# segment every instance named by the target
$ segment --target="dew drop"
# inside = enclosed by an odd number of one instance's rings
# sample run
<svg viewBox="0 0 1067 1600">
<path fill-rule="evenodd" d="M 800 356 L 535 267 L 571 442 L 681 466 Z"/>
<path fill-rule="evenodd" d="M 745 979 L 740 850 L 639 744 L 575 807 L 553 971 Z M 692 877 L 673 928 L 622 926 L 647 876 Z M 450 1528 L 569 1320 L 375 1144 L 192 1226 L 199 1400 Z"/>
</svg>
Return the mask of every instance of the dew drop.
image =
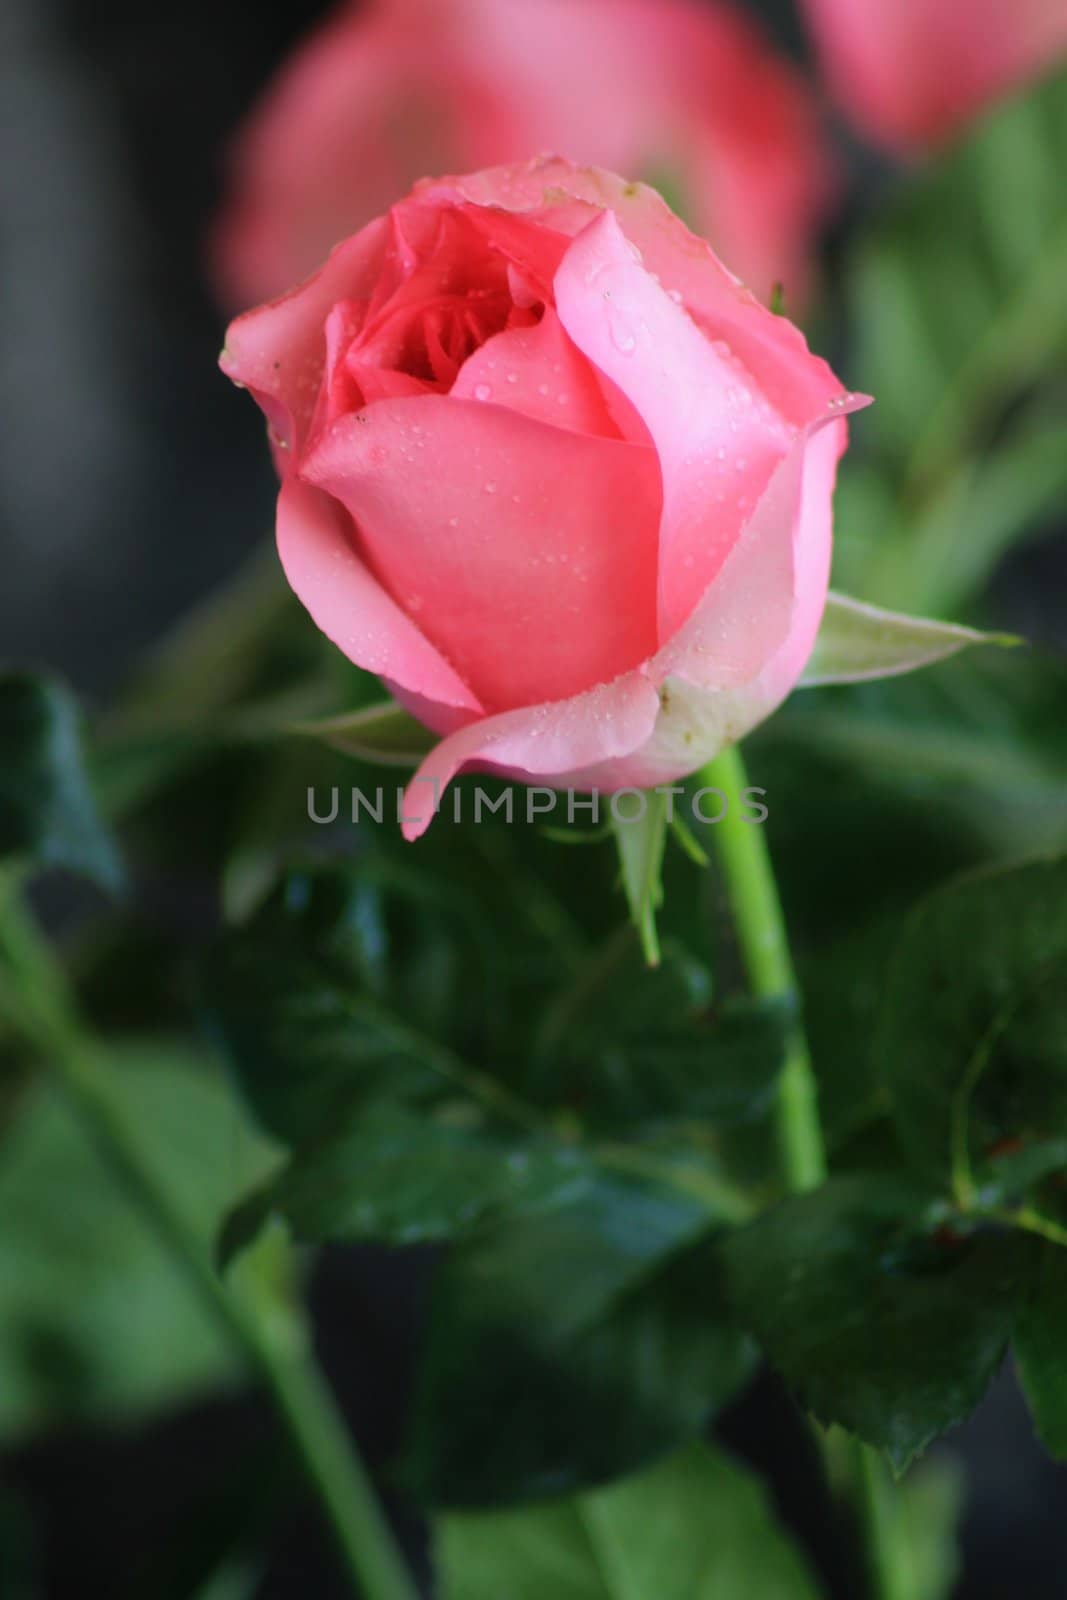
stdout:
<svg viewBox="0 0 1067 1600">
<path fill-rule="evenodd" d="M 609 320 L 609 327 L 612 341 L 618 351 L 625 356 L 633 353 L 636 347 L 636 338 L 629 324 L 617 315 L 613 315 Z"/>
<path fill-rule="evenodd" d="M 485 493 L 491 495 L 495 494 L 497 491 L 497 484 L 494 482 L 487 482 L 484 487 Z"/>
<path fill-rule="evenodd" d="M 490 399 L 492 391 L 490 385 L 483 383 L 475 385 L 474 392 L 474 396 L 476 400 L 484 402 Z"/>
</svg>

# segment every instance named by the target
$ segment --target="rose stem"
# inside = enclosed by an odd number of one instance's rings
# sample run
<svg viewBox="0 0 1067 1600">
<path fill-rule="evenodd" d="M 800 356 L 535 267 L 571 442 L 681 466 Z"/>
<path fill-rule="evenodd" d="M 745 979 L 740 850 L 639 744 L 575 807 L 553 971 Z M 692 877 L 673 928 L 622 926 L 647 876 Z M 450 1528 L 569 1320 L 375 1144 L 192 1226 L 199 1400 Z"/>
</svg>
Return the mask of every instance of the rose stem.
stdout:
<svg viewBox="0 0 1067 1600">
<path fill-rule="evenodd" d="M 700 782 L 722 792 L 727 809 L 714 828 L 715 843 L 745 967 L 755 995 L 769 999 L 779 997 L 795 1002 L 798 992 L 782 907 L 762 824 L 745 820 L 742 809 L 748 777 L 738 748 L 729 747 L 703 769 Z M 803 1025 L 798 1019 L 792 1025 L 776 1108 L 776 1129 L 783 1177 L 791 1193 L 818 1187 L 827 1178 L 826 1156 L 818 1109 L 817 1087 Z M 911 1600 L 908 1553 L 898 1536 L 902 1529 L 887 1468 L 879 1452 L 857 1441 L 859 1501 L 865 1524 L 876 1600 Z"/>
<path fill-rule="evenodd" d="M 333 1533 L 356 1592 L 371 1600 L 418 1600 L 418 1591 L 405 1567 L 369 1479 L 323 1377 L 302 1348 L 291 1322 L 226 1282 L 215 1272 L 199 1234 L 143 1149 L 138 1130 L 110 1083 L 104 1044 L 87 1033 L 74 1009 L 64 976 L 49 948 L 8 884 L 0 884 L 0 1003 L 9 1023 L 47 1063 L 106 1164 L 147 1219 L 204 1304 L 249 1361 L 266 1386 Z"/>
</svg>

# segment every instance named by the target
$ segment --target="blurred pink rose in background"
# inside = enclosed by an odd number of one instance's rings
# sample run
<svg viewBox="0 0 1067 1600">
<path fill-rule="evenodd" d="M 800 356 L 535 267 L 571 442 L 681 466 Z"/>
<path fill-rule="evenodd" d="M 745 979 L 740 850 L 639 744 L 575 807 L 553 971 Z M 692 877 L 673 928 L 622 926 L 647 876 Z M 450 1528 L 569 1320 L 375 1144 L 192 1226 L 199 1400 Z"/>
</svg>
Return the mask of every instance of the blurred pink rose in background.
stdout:
<svg viewBox="0 0 1067 1600">
<path fill-rule="evenodd" d="M 874 141 L 902 154 L 921 150 L 941 142 L 992 101 L 1016 87 L 1067 52 L 1067 0 L 801 0 L 829 82 L 839 102 L 857 126 Z"/>
<path fill-rule="evenodd" d="M 775 54 L 753 21 L 728 5 L 690 0 L 373 0 L 343 8 L 288 62 L 236 140 L 231 156 L 228 197 L 213 240 L 214 276 L 227 306 L 235 308 L 275 296 L 316 269 L 333 245 L 381 211 L 427 171 L 468 170 L 548 152 L 634 174 L 657 186 L 763 299 L 781 281 L 790 307 L 802 302 L 809 282 L 812 239 L 834 192 L 833 169 L 803 77 Z"/>
<path fill-rule="evenodd" d="M 847 441 L 843 415 L 858 405 L 790 322 L 761 306 L 649 188 L 555 159 L 424 183 L 332 253 L 324 267 L 298 290 L 232 323 L 221 365 L 256 398 L 269 420 L 280 474 L 277 544 L 290 583 L 322 630 L 357 664 L 382 676 L 398 699 L 443 739 L 424 761 L 409 800 L 405 833 L 415 838 L 431 819 L 424 780 L 440 790 L 468 764 L 563 788 L 644 788 L 686 776 L 769 714 L 793 688 L 812 650 L 828 591 L 835 468 Z"/>
</svg>

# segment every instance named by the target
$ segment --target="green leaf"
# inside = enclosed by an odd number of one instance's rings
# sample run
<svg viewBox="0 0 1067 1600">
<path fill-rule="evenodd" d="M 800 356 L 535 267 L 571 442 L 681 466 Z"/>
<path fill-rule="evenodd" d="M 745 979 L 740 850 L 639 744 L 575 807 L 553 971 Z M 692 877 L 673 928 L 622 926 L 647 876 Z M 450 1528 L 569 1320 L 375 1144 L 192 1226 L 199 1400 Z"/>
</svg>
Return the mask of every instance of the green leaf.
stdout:
<svg viewBox="0 0 1067 1600">
<path fill-rule="evenodd" d="M 457 1238 L 506 1216 L 565 1202 L 587 1186 L 590 1164 L 580 1153 L 551 1139 L 489 1127 L 474 1106 L 458 1101 L 434 1114 L 415 1116 L 398 1107 L 378 1106 L 358 1114 L 337 1132 L 303 1148 L 279 1175 L 238 1207 L 228 1221 L 220 1250 L 225 1261 L 255 1238 L 272 1212 L 283 1215 L 300 1241 L 386 1241 L 401 1246 Z"/>
<path fill-rule="evenodd" d="M 7 1122 L 0 1151 L 0 1437 L 19 1437 L 52 1424 L 125 1421 L 245 1376 L 234 1351 L 150 1226 L 134 1209 L 63 1100 L 43 1083 L 28 1091 Z M 200 1233 L 206 1259 L 217 1218 L 238 1185 L 259 1178 L 270 1155 L 250 1129 L 219 1076 L 180 1048 L 128 1043 L 117 1050 L 112 1078 L 151 1153 L 155 1168 Z"/>
<path fill-rule="evenodd" d="M 644 795 L 645 805 L 639 815 L 618 817 L 612 810 L 612 825 L 618 848 L 622 880 L 633 923 L 638 932 L 647 965 L 656 966 L 661 958 L 656 925 L 656 912 L 662 901 L 662 866 L 668 826 L 667 803 L 671 796 L 650 790 Z"/>
<path fill-rule="evenodd" d="M 971 628 L 890 612 L 831 591 L 815 647 L 801 680 L 801 688 L 855 682 L 892 676 L 924 667 L 975 644 L 1015 645 L 1019 641 L 1005 634 L 984 634 Z"/>
<path fill-rule="evenodd" d="M 931 1232 L 930 1195 L 897 1177 L 835 1178 L 816 1191 L 787 1200 L 751 1225 L 728 1235 L 721 1248 L 730 1293 L 742 1323 L 748 1326 L 805 1405 L 824 1423 L 837 1423 L 886 1452 L 901 1472 L 937 1435 L 966 1416 L 981 1397 L 1000 1365 L 1033 1258 L 1029 1240 L 992 1234 L 963 1238 Z"/>
<path fill-rule="evenodd" d="M 755 1118 L 771 1102 L 784 1059 L 792 1010 L 786 1002 L 763 1002 L 741 994 L 714 1003 L 710 973 L 675 940 L 664 945 L 661 964 L 649 971 L 630 929 L 626 929 L 590 962 L 547 1015 L 527 1084 L 537 1102 L 565 1109 L 590 1128 L 601 1132 L 647 1135 L 674 1124 Z"/>
<path fill-rule="evenodd" d="M 0 857 L 28 858 L 40 866 L 65 867 L 89 876 L 111 891 L 120 885 L 121 871 L 116 849 L 97 813 L 84 767 L 78 712 L 70 694 L 60 683 L 26 674 L 11 673 L 0 676 Z"/>
<path fill-rule="evenodd" d="M 636 1477 L 573 1499 L 507 1513 L 450 1515 L 438 1521 L 436 1541 L 445 1600 L 668 1600 L 815 1600 L 816 1591 L 806 1566 L 776 1524 L 766 1492 L 755 1476 L 723 1452 L 694 1444 Z"/>
<path fill-rule="evenodd" d="M 1060 1460 L 1067 1459 L 1067 1368 L 1063 1354 L 1067 1346 L 1067 1253 L 1062 1246 L 1050 1245 L 1043 1250 L 1036 1274 L 1033 1292 L 1021 1312 L 1014 1336 L 1014 1350 L 1021 1380 L 1042 1442 L 1052 1456 Z"/>
<path fill-rule="evenodd" d="M 904 1149 L 933 1173 L 950 1173 L 958 1197 L 966 1202 L 993 1171 L 995 1154 L 1004 1139 L 1036 1142 L 1061 1134 L 1067 1122 L 1067 860 L 1055 859 L 974 874 L 951 883 L 927 898 L 903 927 L 887 977 L 877 1056 L 891 1094 Z"/>
<path fill-rule="evenodd" d="M 602 1179 L 568 1208 L 508 1223 L 458 1247 L 439 1271 L 403 1475 L 424 1500 L 440 1505 L 494 1505 L 568 1490 L 613 1476 L 698 1433 L 749 1372 L 749 1350 L 725 1312 L 705 1210 L 684 1200 Z"/>
<path fill-rule="evenodd" d="M 209 1021 L 228 1052 L 247 1098 L 266 1127 L 289 1145 L 336 1127 L 339 1120 L 383 1098 L 428 1105 L 465 1091 L 462 1065 L 437 1038 L 448 1027 L 464 1042 L 488 1001 L 486 963 L 478 932 L 429 886 L 380 862 L 292 871 L 249 922 L 224 934 L 204 962 L 202 990 Z"/>
<path fill-rule="evenodd" d="M 294 725 L 290 732 L 322 739 L 338 750 L 378 764 L 411 767 L 416 766 L 437 741 L 437 737 L 401 707 L 390 700 L 354 712 Z"/>
<path fill-rule="evenodd" d="M 486 1045 L 484 1015 L 490 980 L 481 934 L 431 888 L 380 863 L 293 872 L 249 923 L 224 935 L 205 966 L 204 995 L 213 1028 L 227 1048 L 249 1101 L 267 1127 L 294 1149 L 288 1166 L 238 1208 L 226 1226 L 221 1248 L 227 1257 L 248 1243 L 272 1212 L 281 1212 L 302 1240 L 375 1239 L 400 1244 L 460 1237 L 500 1217 L 568 1200 L 590 1162 L 554 1133 L 538 1110 L 440 1038 L 447 1031 L 479 1062 Z"/>
<path fill-rule="evenodd" d="M 867 455 L 875 448 L 886 489 L 884 520 L 863 529 L 866 548 L 853 550 L 846 574 L 849 582 L 892 606 L 952 612 L 982 587 L 1005 548 L 1062 500 L 1067 486 L 1052 437 L 1065 426 L 1061 378 L 1067 358 L 1067 312 L 1061 287 L 1067 272 L 1067 197 L 1060 177 L 1067 157 L 1067 75 L 1062 70 L 994 112 L 948 154 L 906 185 L 853 255 L 849 276 L 856 368 L 878 400 L 878 427 L 867 442 Z M 842 473 L 847 502 L 849 481 L 866 470 L 858 455 Z"/>
</svg>

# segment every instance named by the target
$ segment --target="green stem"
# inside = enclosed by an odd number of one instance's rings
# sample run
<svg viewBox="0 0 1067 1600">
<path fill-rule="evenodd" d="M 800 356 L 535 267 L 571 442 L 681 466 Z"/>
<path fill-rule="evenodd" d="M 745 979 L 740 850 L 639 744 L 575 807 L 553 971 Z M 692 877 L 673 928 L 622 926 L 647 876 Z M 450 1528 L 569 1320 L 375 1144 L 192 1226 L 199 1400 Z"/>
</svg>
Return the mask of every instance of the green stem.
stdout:
<svg viewBox="0 0 1067 1600">
<path fill-rule="evenodd" d="M 912 1559 L 912 1543 L 907 1522 L 908 1508 L 903 1496 L 896 1492 L 887 1464 L 877 1452 L 855 1440 L 856 1477 L 859 1485 L 863 1514 L 869 1541 L 872 1589 L 878 1600 L 914 1600 L 917 1590 L 917 1580 Z"/>
<path fill-rule="evenodd" d="M 417 1600 L 417 1590 L 397 1550 L 372 1485 L 322 1377 L 294 1332 L 293 1318 L 280 1316 L 253 1296 L 228 1285 L 215 1273 L 200 1235 L 142 1150 L 137 1128 L 112 1088 L 102 1045 L 88 1035 L 75 1012 L 62 974 L 51 952 L 12 892 L 0 897 L 0 968 L 4 1006 L 25 1042 L 45 1059 L 106 1163 L 155 1230 L 201 1300 L 261 1376 L 286 1427 L 291 1442 L 332 1529 L 356 1592 L 371 1600 Z"/>
<path fill-rule="evenodd" d="M 762 824 L 745 820 L 743 796 L 749 782 L 739 749 L 730 746 L 708 765 L 699 781 L 722 792 L 726 802 L 725 814 L 715 827 L 714 838 L 745 966 L 755 995 L 796 1001 L 798 993 L 784 916 Z M 793 1026 L 779 1089 L 776 1123 L 782 1171 L 789 1190 L 797 1193 L 819 1186 L 827 1176 L 827 1162 L 818 1109 L 817 1087 L 802 1022 L 798 1019 Z M 874 1600 L 911 1600 L 911 1591 L 902 1586 L 910 1557 L 903 1545 L 902 1508 L 894 1508 L 885 1466 L 878 1452 L 857 1442 L 859 1502 L 865 1525 Z"/>
<path fill-rule="evenodd" d="M 723 792 L 727 802 L 725 816 L 715 825 L 715 840 L 743 958 L 754 993 L 764 998 L 784 998 L 795 1004 L 798 992 L 784 919 L 762 824 L 745 820 L 742 797 L 748 781 L 739 749 L 730 747 L 710 764 L 700 781 Z M 798 1020 L 793 1026 L 781 1079 L 777 1112 L 777 1128 L 783 1173 L 791 1191 L 801 1191 L 818 1186 L 826 1177 L 826 1161 L 818 1111 L 816 1083 L 802 1026 Z"/>
</svg>

